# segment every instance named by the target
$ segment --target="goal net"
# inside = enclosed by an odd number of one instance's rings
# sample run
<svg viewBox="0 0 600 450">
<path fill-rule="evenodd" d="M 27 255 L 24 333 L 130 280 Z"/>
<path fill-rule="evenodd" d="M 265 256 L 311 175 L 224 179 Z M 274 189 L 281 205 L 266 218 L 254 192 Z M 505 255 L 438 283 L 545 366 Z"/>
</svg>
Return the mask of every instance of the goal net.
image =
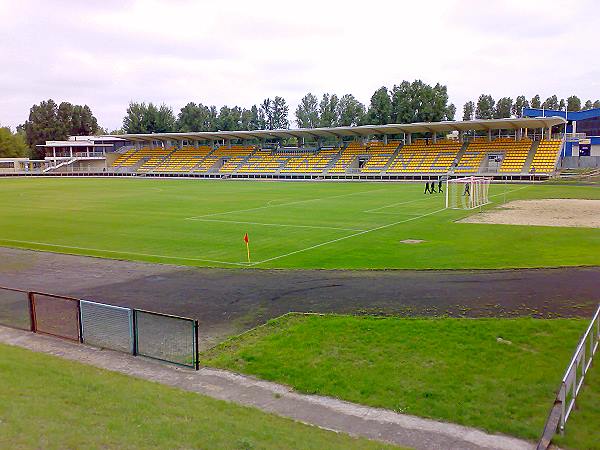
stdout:
<svg viewBox="0 0 600 450">
<path fill-rule="evenodd" d="M 446 180 L 446 208 L 457 209 L 473 209 L 489 203 L 488 194 L 490 182 L 489 178 L 471 176 L 462 178 Z"/>
</svg>

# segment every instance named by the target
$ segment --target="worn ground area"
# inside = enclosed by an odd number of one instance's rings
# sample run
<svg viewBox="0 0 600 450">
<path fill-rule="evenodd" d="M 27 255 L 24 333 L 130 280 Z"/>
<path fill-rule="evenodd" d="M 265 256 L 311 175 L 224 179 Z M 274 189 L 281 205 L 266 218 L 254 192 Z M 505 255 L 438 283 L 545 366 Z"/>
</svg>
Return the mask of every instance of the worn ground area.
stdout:
<svg viewBox="0 0 600 450">
<path fill-rule="evenodd" d="M 242 332 L 288 312 L 335 312 L 340 313 L 412 316 L 501 317 L 531 316 L 536 317 L 590 317 L 600 301 L 600 267 L 545 269 L 458 271 L 418 271 L 400 270 L 378 271 L 306 270 L 207 269 L 141 263 L 4 248 L 0 248 L 0 286 L 42 291 L 191 317 L 199 320 L 201 325 L 201 348 L 206 349 L 228 336 Z"/>
<path fill-rule="evenodd" d="M 479 214 L 473 214 L 459 221 L 463 223 L 473 223 L 544 226 L 565 227 L 583 227 L 600 228 L 600 200 L 576 199 L 545 199 L 541 200 L 515 200 L 498 207 Z"/>
<path fill-rule="evenodd" d="M 267 382 L 217 369 L 203 368 L 199 371 L 178 368 L 134 357 L 127 354 L 98 349 L 75 343 L 24 331 L 0 327 L 0 342 L 53 355 L 175 387 L 219 399 L 257 408 L 264 411 L 328 429 L 417 449 L 472 450 L 494 449 L 517 450 L 533 449 L 532 443 L 503 435 L 486 433 L 478 429 L 396 413 L 392 411 L 364 406 L 326 397 L 300 394 L 283 385 Z"/>
</svg>

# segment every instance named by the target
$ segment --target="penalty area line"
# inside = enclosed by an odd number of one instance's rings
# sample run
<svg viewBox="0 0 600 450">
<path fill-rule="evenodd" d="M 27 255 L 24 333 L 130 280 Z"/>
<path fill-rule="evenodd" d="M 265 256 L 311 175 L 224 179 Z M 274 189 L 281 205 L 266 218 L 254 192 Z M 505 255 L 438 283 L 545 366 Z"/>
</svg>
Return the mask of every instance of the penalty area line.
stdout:
<svg viewBox="0 0 600 450">
<path fill-rule="evenodd" d="M 118 251 L 84 247 L 72 246 L 48 243 L 32 241 L 16 240 L 0 238 L 0 243 L 4 242 L 35 245 L 57 248 L 88 251 L 92 252 L 116 254 L 117 255 L 128 255 L 152 257 L 176 260 L 196 261 L 241 266 L 248 266 L 248 263 L 242 262 L 230 262 L 197 258 L 173 256 L 124 251 Z"/>
<path fill-rule="evenodd" d="M 366 231 L 361 229 L 349 228 L 333 227 L 327 226 L 305 225 L 289 224 L 267 223 L 258 222 L 240 221 L 213 219 L 192 218 L 188 218 L 184 220 L 190 220 L 204 222 L 230 223 L 233 224 L 244 224 L 264 226 L 281 227 L 303 228 L 316 229 L 328 229 L 332 230 L 353 231 Z"/>
<path fill-rule="evenodd" d="M 394 226 L 400 224 L 412 221 L 438 213 L 446 210 L 446 207 L 441 209 L 414 217 L 388 224 L 383 225 L 370 229 L 355 233 L 342 237 L 317 244 L 298 250 L 250 264 L 250 266 L 254 266 L 296 254 L 322 247 L 334 243 L 365 234 Z"/>
</svg>

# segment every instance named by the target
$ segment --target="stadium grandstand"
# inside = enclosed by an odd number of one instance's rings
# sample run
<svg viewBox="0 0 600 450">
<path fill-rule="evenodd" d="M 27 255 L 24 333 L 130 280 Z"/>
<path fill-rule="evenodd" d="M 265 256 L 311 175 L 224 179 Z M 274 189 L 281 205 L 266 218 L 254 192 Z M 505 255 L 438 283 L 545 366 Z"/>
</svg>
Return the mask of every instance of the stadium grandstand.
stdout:
<svg viewBox="0 0 600 450">
<path fill-rule="evenodd" d="M 100 172 L 105 175 L 128 176 L 180 176 L 210 178 L 417 180 L 478 175 L 504 179 L 542 180 L 554 174 L 564 153 L 566 118 L 557 116 L 501 119 L 301 129 L 137 134 L 97 137 L 75 137 L 67 141 L 49 142 L 41 146 L 46 152 L 46 164 L 42 172 L 49 174 L 76 174 Z"/>
</svg>

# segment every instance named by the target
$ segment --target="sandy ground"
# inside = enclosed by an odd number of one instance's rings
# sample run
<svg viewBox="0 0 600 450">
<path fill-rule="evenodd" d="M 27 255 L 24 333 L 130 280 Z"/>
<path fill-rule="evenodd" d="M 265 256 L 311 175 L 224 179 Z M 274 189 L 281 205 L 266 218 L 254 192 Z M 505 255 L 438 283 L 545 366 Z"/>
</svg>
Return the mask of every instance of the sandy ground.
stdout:
<svg viewBox="0 0 600 450">
<path fill-rule="evenodd" d="M 206 269 L 132 262 L 4 248 L 0 248 L 0 286 L 40 291 L 190 317 L 199 320 L 201 347 L 207 348 L 232 334 L 239 333 L 290 311 L 306 312 L 416 316 L 487 317 L 533 316 L 538 317 L 590 317 L 600 300 L 600 267 L 549 269 L 456 271 L 421 271 L 399 270 L 374 271 L 222 269 Z"/>
<path fill-rule="evenodd" d="M 511 225 L 525 225 L 567 227 L 583 227 L 600 228 L 600 200 L 570 199 L 544 199 L 542 200 L 523 200 L 513 201 L 492 210 L 470 216 L 460 221 L 466 223 L 506 224 Z"/>
</svg>

